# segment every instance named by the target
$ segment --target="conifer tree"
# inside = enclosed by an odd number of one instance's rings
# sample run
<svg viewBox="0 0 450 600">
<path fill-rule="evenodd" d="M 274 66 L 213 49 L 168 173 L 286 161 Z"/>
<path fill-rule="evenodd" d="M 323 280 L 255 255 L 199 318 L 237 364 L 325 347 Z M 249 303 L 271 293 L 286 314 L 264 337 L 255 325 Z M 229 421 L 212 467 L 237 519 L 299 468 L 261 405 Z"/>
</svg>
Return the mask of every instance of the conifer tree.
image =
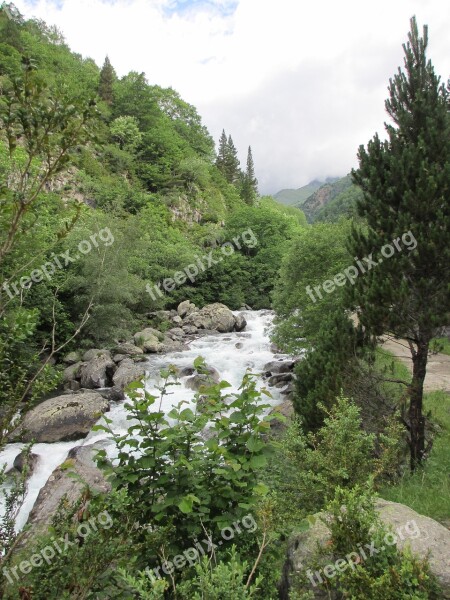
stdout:
<svg viewBox="0 0 450 600">
<path fill-rule="evenodd" d="M 440 326 L 448 324 L 450 299 L 450 148 L 449 93 L 426 56 L 428 38 L 426 25 L 421 38 L 419 34 L 416 21 L 413 17 L 407 43 L 403 45 L 405 55 L 404 66 L 390 81 L 388 98 L 385 105 L 393 124 L 386 124 L 387 140 L 382 142 L 377 135 L 365 146 L 358 148 L 359 168 L 352 173 L 354 182 L 362 188 L 364 195 L 358 206 L 358 213 L 367 220 L 367 230 L 354 230 L 350 242 L 352 254 L 360 258 L 378 254 L 377 264 L 364 275 L 360 275 L 350 289 L 351 308 L 357 311 L 361 324 L 372 337 L 387 333 L 407 341 L 411 352 L 413 365 L 412 381 L 408 385 L 408 409 L 403 418 L 409 434 L 412 470 L 421 462 L 426 452 L 423 392 L 430 342 Z M 388 243 L 393 250 L 384 251 L 381 258 L 380 250 Z M 407 248 L 405 242 L 417 241 Z"/>
<path fill-rule="evenodd" d="M 225 175 L 225 168 L 227 152 L 227 146 L 228 142 L 225 130 L 223 130 L 221 136 L 219 140 L 219 145 L 216 163 L 217 168 Z"/>
<path fill-rule="evenodd" d="M 99 86 L 98 91 L 99 95 L 107 104 L 111 105 L 113 101 L 113 89 L 114 83 L 117 78 L 116 73 L 110 61 L 107 55 L 100 73 Z"/>
<path fill-rule="evenodd" d="M 246 171 L 243 176 L 241 195 L 243 200 L 250 205 L 254 204 L 258 196 L 258 182 L 255 176 L 254 162 L 252 155 L 251 147 L 249 145 L 248 151 L 246 167 Z"/>
<path fill-rule="evenodd" d="M 225 166 L 225 174 L 227 179 L 229 183 L 237 183 L 239 176 L 240 172 L 239 165 L 240 167 L 240 162 L 237 155 L 237 150 L 230 135 L 229 135 L 227 143 L 226 157 Z"/>
</svg>

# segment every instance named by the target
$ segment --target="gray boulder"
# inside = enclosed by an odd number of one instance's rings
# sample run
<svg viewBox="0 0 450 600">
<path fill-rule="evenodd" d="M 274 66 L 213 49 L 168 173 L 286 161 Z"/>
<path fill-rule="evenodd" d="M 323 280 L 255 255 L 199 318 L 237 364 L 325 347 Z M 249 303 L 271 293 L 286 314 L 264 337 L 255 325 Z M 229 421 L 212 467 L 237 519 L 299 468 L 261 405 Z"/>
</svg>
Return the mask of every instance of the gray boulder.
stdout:
<svg viewBox="0 0 450 600">
<path fill-rule="evenodd" d="M 219 303 L 215 303 L 206 306 L 196 312 L 191 313 L 185 318 L 184 323 L 186 325 L 191 325 L 200 329 L 211 330 L 215 330 L 221 333 L 231 332 L 235 329 L 236 319 L 230 309 L 223 304 Z"/>
<path fill-rule="evenodd" d="M 118 387 L 122 389 L 126 387 L 130 383 L 139 379 L 145 375 L 145 363 L 135 363 L 131 358 L 126 358 L 121 361 L 118 368 L 114 374 L 113 379 L 114 386 Z"/>
<path fill-rule="evenodd" d="M 81 496 L 87 484 L 92 491 L 105 493 L 109 491 L 111 486 L 106 480 L 102 472 L 97 467 L 93 460 L 94 448 L 91 444 L 90 446 L 79 446 L 71 449 L 65 462 L 55 469 L 40 492 L 29 516 L 27 524 L 31 529 L 24 534 L 27 539 L 33 537 L 47 528 L 55 514 L 61 501 L 65 498 L 69 504 L 75 503 Z M 72 472 L 76 474 L 77 478 L 71 477 Z"/>
<path fill-rule="evenodd" d="M 134 356 L 139 355 L 143 353 L 143 349 L 137 346 L 130 343 L 122 343 L 114 347 L 113 352 L 115 354 L 130 356 Z"/>
<path fill-rule="evenodd" d="M 45 442 L 55 442 L 75 440 L 86 437 L 102 414 L 109 410 L 109 403 L 96 392 L 83 392 L 79 393 L 66 394 L 46 400 L 25 414 L 22 423 L 13 435 L 13 439 L 28 442 L 33 440 L 38 443 Z"/>
<path fill-rule="evenodd" d="M 143 347 L 145 352 L 154 353 L 158 352 L 162 350 L 162 346 L 161 342 L 164 337 L 160 332 L 152 328 L 147 328 L 134 334 L 134 340 L 136 345 Z"/>
<path fill-rule="evenodd" d="M 80 370 L 81 366 L 85 363 L 79 362 L 72 364 L 64 369 L 63 376 L 63 383 L 68 383 L 73 380 L 79 379 L 80 375 Z"/>
<path fill-rule="evenodd" d="M 30 452 L 26 461 L 26 453 L 22 450 L 15 458 L 13 464 L 13 468 L 20 473 L 22 473 L 25 467 L 25 464 L 27 464 L 29 470 L 28 473 L 28 477 L 32 474 L 36 466 L 39 459 L 39 456 L 34 453 Z"/>
<path fill-rule="evenodd" d="M 395 533 L 397 540 L 397 547 L 401 549 L 408 545 L 415 555 L 422 559 L 428 557 L 431 570 L 437 578 L 442 589 L 442 600 L 450 600 L 450 531 L 444 526 L 430 518 L 419 514 L 407 506 L 381 499 L 377 499 L 376 508 L 382 521 Z M 281 600 L 287 600 L 294 574 L 302 571 L 319 546 L 325 547 L 330 538 L 330 532 L 328 528 L 320 519 L 316 519 L 315 523 L 308 531 L 293 535 L 289 542 L 287 559 L 283 572 L 283 578 L 280 585 L 280 596 Z M 311 586 L 315 599 L 326 599 L 335 597 L 322 592 Z M 330 556 L 328 560 L 325 554 L 324 564 L 336 562 Z"/>
<path fill-rule="evenodd" d="M 183 321 L 181 317 L 179 315 L 175 315 L 177 316 L 171 317 L 172 324 L 173 322 L 176 325 L 182 325 Z"/>
<path fill-rule="evenodd" d="M 86 351 L 83 356 L 82 358 L 84 362 L 87 362 L 92 360 L 95 358 L 102 356 L 106 356 L 111 359 L 111 355 L 109 351 L 105 349 L 91 349 L 87 351 Z"/>
<path fill-rule="evenodd" d="M 292 371 L 296 363 L 291 360 L 286 361 L 273 361 L 269 362 L 264 365 L 263 370 L 266 374 L 268 373 L 271 375 L 285 373 Z"/>
<path fill-rule="evenodd" d="M 208 374 L 197 374 L 187 379 L 185 383 L 186 387 L 195 391 L 199 391 L 202 386 L 206 386 L 207 387 L 216 384 L 220 382 L 220 375 L 217 370 L 212 367 L 208 367 Z"/>
<path fill-rule="evenodd" d="M 116 365 L 109 355 L 102 354 L 81 365 L 79 372 L 80 383 L 82 388 L 91 389 L 109 387 Z"/>
<path fill-rule="evenodd" d="M 80 361 L 81 361 L 81 356 L 79 352 L 77 351 L 73 351 L 64 356 L 63 361 L 66 364 L 71 365 Z"/>
<path fill-rule="evenodd" d="M 235 317 L 235 331 L 239 332 L 243 331 L 246 327 L 247 326 L 247 322 L 245 318 L 242 314 L 240 314 Z"/>
<path fill-rule="evenodd" d="M 180 303 L 177 308 L 177 312 L 179 317 L 183 318 L 192 313 L 198 310 L 196 306 L 188 300 L 187 300 Z"/>
</svg>

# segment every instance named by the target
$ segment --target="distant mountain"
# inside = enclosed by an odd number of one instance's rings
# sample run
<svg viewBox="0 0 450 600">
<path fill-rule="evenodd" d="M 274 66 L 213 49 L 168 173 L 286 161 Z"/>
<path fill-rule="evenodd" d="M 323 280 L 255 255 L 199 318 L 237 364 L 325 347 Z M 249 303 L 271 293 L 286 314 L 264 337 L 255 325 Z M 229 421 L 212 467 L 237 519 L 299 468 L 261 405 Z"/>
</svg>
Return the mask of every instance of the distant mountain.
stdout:
<svg viewBox="0 0 450 600">
<path fill-rule="evenodd" d="M 324 181 L 315 180 L 300 188 L 296 189 L 284 189 L 278 192 L 273 196 L 279 203 L 287 205 L 293 205 L 300 207 L 305 200 L 325 183 Z M 330 178 L 325 182 L 334 181 L 334 179 Z"/>
<path fill-rule="evenodd" d="M 340 179 L 325 183 L 311 194 L 307 199 L 296 206 L 302 208 L 309 222 L 313 222 L 316 220 L 322 220 L 333 221 L 338 219 L 340 215 L 345 215 L 349 216 L 353 211 L 357 197 L 361 194 L 360 190 L 352 184 L 351 177 L 352 176 L 348 175 Z"/>
</svg>

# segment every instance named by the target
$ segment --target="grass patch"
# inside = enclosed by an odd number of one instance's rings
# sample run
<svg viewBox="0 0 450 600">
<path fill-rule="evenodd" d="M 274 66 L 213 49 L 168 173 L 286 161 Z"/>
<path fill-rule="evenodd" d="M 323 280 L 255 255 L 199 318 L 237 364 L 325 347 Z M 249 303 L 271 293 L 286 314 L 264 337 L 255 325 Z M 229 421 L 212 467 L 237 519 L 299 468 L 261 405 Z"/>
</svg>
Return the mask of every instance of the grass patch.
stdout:
<svg viewBox="0 0 450 600">
<path fill-rule="evenodd" d="M 421 514 L 428 516 L 438 521 L 449 523 L 450 517 L 450 395 L 442 391 L 435 391 L 424 394 L 424 410 L 429 418 L 437 427 L 437 432 L 430 456 L 421 468 L 413 474 L 407 470 L 399 481 L 380 490 L 380 496 L 388 500 L 404 504 Z M 385 377 L 410 381 L 411 375 L 407 367 L 397 359 L 388 351 L 377 348 L 375 366 Z M 383 387 L 392 399 L 400 401 L 405 392 L 405 385 L 384 382 Z M 447 342 L 448 353 L 450 354 L 450 343 L 446 337 L 442 339 Z"/>
<path fill-rule="evenodd" d="M 450 340 L 446 337 L 442 337 L 444 338 L 437 338 L 433 339 L 431 343 L 430 348 L 432 352 L 438 352 L 443 354 L 450 355 Z"/>
<path fill-rule="evenodd" d="M 430 456 L 422 468 L 413 474 L 406 472 L 397 483 L 380 490 L 380 495 L 387 500 L 398 502 L 407 505 L 417 512 L 449 525 L 450 513 L 450 395 L 439 390 L 425 395 L 424 406 L 432 422 L 438 426 L 438 430 Z"/>
</svg>

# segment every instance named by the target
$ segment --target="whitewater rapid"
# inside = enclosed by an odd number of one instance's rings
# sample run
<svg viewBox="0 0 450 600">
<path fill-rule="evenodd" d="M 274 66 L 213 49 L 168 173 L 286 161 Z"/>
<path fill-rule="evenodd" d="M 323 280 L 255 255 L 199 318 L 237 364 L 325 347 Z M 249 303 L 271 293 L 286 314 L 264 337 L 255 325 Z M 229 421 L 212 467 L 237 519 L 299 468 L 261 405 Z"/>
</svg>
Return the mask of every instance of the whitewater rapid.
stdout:
<svg viewBox="0 0 450 600">
<path fill-rule="evenodd" d="M 204 336 L 189 343 L 189 349 L 184 351 L 159 355 L 149 355 L 146 364 L 146 390 L 159 397 L 158 386 L 160 382 L 159 371 L 171 364 L 180 369 L 193 366 L 194 359 L 200 355 L 204 358 L 208 366 L 213 367 L 218 371 L 221 380 L 225 380 L 233 386 L 227 389 L 227 393 L 237 392 L 243 376 L 248 369 L 259 376 L 257 385 L 259 389 L 266 385 L 261 376 L 265 364 L 273 360 L 287 358 L 286 355 L 274 354 L 271 349 L 270 333 L 274 314 L 271 310 L 234 312 L 234 314 L 243 314 L 248 324 L 243 332 L 237 332 Z M 70 450 L 75 447 L 93 445 L 105 448 L 111 457 L 115 454 L 113 445 L 108 443 L 107 434 L 103 432 L 91 432 L 87 437 L 79 440 L 67 442 L 34 444 L 31 451 L 38 456 L 36 467 L 28 482 L 27 494 L 16 521 L 16 529 L 20 530 L 25 524 L 39 493 L 51 474 L 67 457 Z M 166 413 L 182 400 L 192 403 L 196 392 L 185 387 L 186 377 L 180 379 L 181 385 L 170 387 L 170 394 L 165 397 L 162 407 Z M 125 433 L 130 424 L 123 402 L 113 403 L 107 417 L 112 420 L 111 427 L 115 433 Z M 24 447 L 20 442 L 7 445 L 0 455 L 0 465 L 7 463 L 6 471 L 13 467 L 14 460 Z M 264 402 L 274 406 L 282 401 L 280 389 L 270 388 L 272 399 L 264 398 Z"/>
</svg>

